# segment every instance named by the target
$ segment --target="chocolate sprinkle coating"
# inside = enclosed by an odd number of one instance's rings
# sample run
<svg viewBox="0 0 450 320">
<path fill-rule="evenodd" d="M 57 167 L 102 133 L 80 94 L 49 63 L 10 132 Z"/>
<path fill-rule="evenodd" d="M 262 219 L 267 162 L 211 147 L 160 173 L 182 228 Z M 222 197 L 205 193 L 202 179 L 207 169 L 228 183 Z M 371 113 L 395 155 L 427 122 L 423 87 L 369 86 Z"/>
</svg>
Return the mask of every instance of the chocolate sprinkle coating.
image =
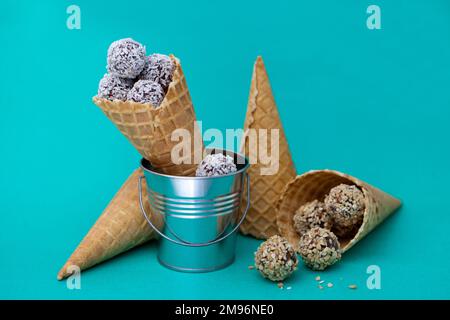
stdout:
<svg viewBox="0 0 450 320">
<path fill-rule="evenodd" d="M 138 80 L 134 85 L 132 89 L 128 92 L 127 99 L 140 103 L 150 103 L 153 107 L 157 107 L 161 104 L 164 99 L 165 94 L 161 86 L 157 83 L 152 81 L 146 80 Z"/>
<path fill-rule="evenodd" d="M 350 232 L 354 227 L 359 225 L 362 222 L 365 209 L 365 200 L 363 192 L 354 185 L 340 184 L 330 190 L 329 194 L 326 196 L 324 201 L 326 209 L 332 217 L 337 231 L 338 229 L 341 236 L 342 236 L 346 233 Z"/>
<path fill-rule="evenodd" d="M 199 165 L 196 171 L 196 176 L 198 177 L 215 176 L 219 176 L 223 175 L 228 174 L 237 170 L 237 168 L 233 160 L 233 158 L 228 155 L 224 156 L 221 152 L 217 154 L 210 154 L 205 157 Z"/>
<path fill-rule="evenodd" d="M 329 214 L 325 209 L 324 203 L 317 200 L 314 200 L 301 206 L 296 212 L 293 218 L 294 226 L 295 229 L 300 236 L 304 234 L 309 230 L 314 227 L 319 227 L 331 230 L 332 224 L 332 220 Z"/>
<path fill-rule="evenodd" d="M 336 236 L 334 233 L 326 229 L 318 227 L 314 227 L 301 237 L 299 245 L 299 252 L 306 266 L 314 270 L 323 270 L 339 261 L 341 258 L 341 252 L 340 245 Z"/>
<path fill-rule="evenodd" d="M 139 79 L 147 80 L 151 80 L 157 82 L 162 86 L 166 92 L 172 79 L 175 68 L 175 64 L 173 60 L 169 56 L 161 54 L 153 54 L 145 58 L 146 60 L 145 65 L 140 75 L 139 74 Z"/>
<path fill-rule="evenodd" d="M 107 62 L 107 69 L 109 73 L 118 77 L 133 79 L 137 77 L 142 71 L 145 65 L 146 51 L 144 46 L 130 38 L 127 38 L 115 41 L 108 47 Z"/>
<path fill-rule="evenodd" d="M 116 99 L 119 100 L 125 101 L 127 97 L 128 92 L 129 92 L 133 85 L 132 81 L 107 74 L 106 73 L 99 82 L 98 91 L 97 95 L 98 97 L 107 99 L 112 101 Z"/>
<path fill-rule="evenodd" d="M 298 259 L 295 251 L 291 244 L 284 238 L 278 235 L 274 235 L 260 245 L 255 253 L 255 266 L 262 276 L 273 281 L 282 281 L 288 277 L 297 269 Z"/>
</svg>

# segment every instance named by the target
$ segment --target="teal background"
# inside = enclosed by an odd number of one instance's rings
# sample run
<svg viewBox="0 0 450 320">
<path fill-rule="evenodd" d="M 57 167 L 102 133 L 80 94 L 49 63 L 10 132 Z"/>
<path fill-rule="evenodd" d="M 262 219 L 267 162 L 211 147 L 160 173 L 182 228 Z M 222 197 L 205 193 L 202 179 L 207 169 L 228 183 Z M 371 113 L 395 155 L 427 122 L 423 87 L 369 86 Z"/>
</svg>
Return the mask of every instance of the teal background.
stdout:
<svg viewBox="0 0 450 320">
<path fill-rule="evenodd" d="M 107 298 L 144 299 L 148 298 L 343 299 L 450 299 L 450 239 L 448 235 L 450 212 L 448 207 L 450 91 L 450 1 L 424 1 L 195 1 L 7 1 L 0 4 L 0 174 L 0 298 L 76 299 Z M 129 36 L 146 44 L 148 52 L 175 53 L 182 60 L 197 114 L 204 128 L 239 128 L 243 124 L 253 63 L 258 54 L 264 58 L 298 172 L 324 168 L 337 169 L 363 179 L 402 199 L 403 208 L 344 256 L 343 262 L 320 274 L 323 279 L 335 283 L 332 289 L 318 290 L 314 278 L 317 274 L 302 266 L 286 284 L 292 290 L 283 290 L 247 268 L 260 241 L 241 236 L 238 241 L 237 262 L 226 270 L 205 274 L 182 274 L 165 269 L 156 262 L 156 244 L 148 244 L 82 273 L 82 290 L 67 290 L 65 282 L 56 282 L 56 273 L 100 214 L 121 184 L 138 164 L 139 155 L 113 125 L 90 101 L 105 70 L 107 47 L 114 40 Z M 380 265 L 382 273 L 382 290 L 368 290 L 365 285 L 367 265 Z M 370 31 L 366 26 L 366 7 L 371 4 L 380 5 L 383 29 Z M 66 29 L 66 7 L 74 3 L 81 7 L 82 30 Z M 346 288 L 351 283 L 359 285 L 357 291 Z"/>
</svg>

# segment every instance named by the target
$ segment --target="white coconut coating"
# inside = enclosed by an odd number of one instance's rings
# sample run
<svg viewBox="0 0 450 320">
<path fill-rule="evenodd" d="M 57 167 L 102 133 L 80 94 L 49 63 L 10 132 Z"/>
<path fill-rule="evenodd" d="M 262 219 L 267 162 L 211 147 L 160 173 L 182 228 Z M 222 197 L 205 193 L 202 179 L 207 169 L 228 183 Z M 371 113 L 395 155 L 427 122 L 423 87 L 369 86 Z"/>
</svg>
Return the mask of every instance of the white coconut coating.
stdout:
<svg viewBox="0 0 450 320">
<path fill-rule="evenodd" d="M 153 81 L 145 80 L 138 80 L 134 85 L 127 95 L 127 100 L 131 100 L 136 102 L 145 104 L 146 103 L 150 103 L 154 107 L 158 107 L 164 99 L 165 94 L 161 86 L 157 83 Z"/>
<path fill-rule="evenodd" d="M 145 65 L 146 54 L 146 50 L 144 46 L 130 38 L 114 41 L 109 47 L 107 57 L 107 69 L 110 74 L 118 77 L 134 79 L 141 73 Z"/>
<path fill-rule="evenodd" d="M 152 54 L 146 58 L 145 66 L 144 66 L 143 70 L 139 76 L 139 79 L 147 80 L 151 80 L 157 82 L 162 86 L 165 91 L 168 87 L 173 78 L 173 74 L 175 69 L 175 64 L 173 60 L 169 56 L 161 54 Z"/>
<path fill-rule="evenodd" d="M 98 91 L 97 95 L 98 97 L 107 99 L 112 101 L 116 99 L 124 101 L 127 99 L 127 95 L 133 85 L 132 81 L 107 74 L 106 73 L 99 82 Z"/>
<path fill-rule="evenodd" d="M 199 165 L 196 171 L 196 176 L 200 177 L 211 176 L 219 176 L 228 174 L 236 171 L 237 169 L 232 157 L 219 153 L 217 154 L 210 154 L 205 157 Z"/>
</svg>

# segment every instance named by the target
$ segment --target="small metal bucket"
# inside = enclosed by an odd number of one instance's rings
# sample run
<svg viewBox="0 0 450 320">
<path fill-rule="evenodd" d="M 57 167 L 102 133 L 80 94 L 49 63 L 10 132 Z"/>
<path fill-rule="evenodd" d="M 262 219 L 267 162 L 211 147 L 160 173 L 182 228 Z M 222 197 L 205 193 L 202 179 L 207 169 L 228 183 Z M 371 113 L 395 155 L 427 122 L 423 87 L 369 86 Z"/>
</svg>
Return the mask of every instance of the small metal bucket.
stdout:
<svg viewBox="0 0 450 320">
<path fill-rule="evenodd" d="M 141 159 L 141 166 L 145 175 L 150 206 L 153 214 L 161 214 L 164 222 L 162 230 L 158 229 L 152 222 L 145 211 L 142 200 L 142 189 L 141 182 L 144 176 L 139 178 L 139 197 L 142 213 L 149 224 L 160 236 L 158 251 L 158 259 L 161 264 L 171 269 L 186 272 L 207 272 L 224 268 L 233 263 L 235 256 L 236 232 L 247 214 L 250 202 L 247 201 L 245 212 L 239 220 L 239 210 L 244 184 L 244 176 L 246 177 L 247 191 L 247 199 L 250 199 L 249 177 L 246 171 L 249 166 L 248 159 L 233 152 L 214 149 L 208 153 L 222 153 L 232 156 L 237 167 L 237 171 L 223 176 L 203 177 L 190 177 L 174 176 L 158 173 L 147 160 Z"/>
</svg>

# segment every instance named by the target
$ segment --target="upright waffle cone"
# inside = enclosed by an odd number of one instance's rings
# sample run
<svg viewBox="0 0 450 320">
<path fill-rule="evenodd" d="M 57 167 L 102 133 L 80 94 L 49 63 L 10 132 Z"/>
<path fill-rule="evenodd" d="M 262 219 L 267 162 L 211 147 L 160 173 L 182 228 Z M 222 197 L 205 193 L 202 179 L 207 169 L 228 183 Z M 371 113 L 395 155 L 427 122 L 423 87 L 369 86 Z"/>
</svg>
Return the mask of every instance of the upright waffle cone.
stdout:
<svg viewBox="0 0 450 320">
<path fill-rule="evenodd" d="M 248 171 L 251 183 L 251 195 L 250 199 L 251 205 L 246 218 L 240 228 L 241 232 L 245 234 L 249 234 L 257 238 L 265 239 L 273 235 L 278 234 L 278 230 L 276 222 L 276 203 L 281 192 L 289 181 L 296 175 L 296 171 L 278 112 L 262 57 L 258 57 L 254 65 L 246 117 L 244 125 L 244 143 L 242 152 L 251 159 L 258 159 L 257 163 L 251 165 Z M 252 132 L 254 128 L 253 134 L 259 135 L 259 129 L 267 129 L 267 137 L 271 136 L 270 129 L 279 129 L 279 164 L 278 173 L 271 175 L 262 175 L 261 172 L 268 166 L 261 163 L 258 157 L 258 145 L 262 142 L 254 143 L 250 143 L 250 139 Z M 274 145 L 267 143 L 268 150 L 266 155 L 271 155 L 274 150 Z"/>
<path fill-rule="evenodd" d="M 163 173 L 182 176 L 190 176 L 194 175 L 197 165 L 202 156 L 202 140 L 200 136 L 190 95 L 182 68 L 179 60 L 171 55 L 176 66 L 173 77 L 163 101 L 157 109 L 149 104 L 143 104 L 132 101 L 110 100 L 94 97 L 93 101 L 129 140 L 144 158 L 150 161 L 153 166 Z M 189 159 L 189 163 L 176 164 L 172 162 L 171 155 L 173 147 L 181 142 L 171 140 L 172 132 L 176 129 L 186 129 L 190 136 L 190 154 L 183 154 L 183 160 Z"/>
<path fill-rule="evenodd" d="M 330 189 L 342 183 L 351 185 L 355 185 L 363 191 L 365 198 L 365 209 L 363 221 L 359 229 L 355 230 L 355 234 L 347 239 L 339 239 L 342 251 L 347 251 L 395 211 L 402 204 L 399 200 L 380 190 L 354 177 L 337 171 L 327 170 L 320 170 L 316 171 L 311 171 L 298 176 L 287 185 L 280 198 L 278 205 L 278 211 L 277 222 L 281 235 L 287 238 L 290 243 L 298 250 L 298 246 L 300 238 L 293 226 L 293 217 L 297 209 L 302 205 L 315 199 L 323 201 Z"/>
<path fill-rule="evenodd" d="M 70 275 L 70 266 L 78 266 L 80 270 L 84 270 L 124 252 L 153 238 L 155 238 L 156 234 L 147 223 L 142 214 L 139 205 L 138 182 L 139 176 L 143 174 L 140 169 L 136 169 L 119 190 L 103 212 L 97 221 L 59 272 L 57 276 L 58 281 Z M 147 213 L 150 213 L 150 208 L 146 194 L 145 180 L 143 180 L 143 193 L 144 203 Z M 160 228 L 162 224 L 162 218 L 158 215 L 152 215 L 150 219 Z"/>
</svg>

